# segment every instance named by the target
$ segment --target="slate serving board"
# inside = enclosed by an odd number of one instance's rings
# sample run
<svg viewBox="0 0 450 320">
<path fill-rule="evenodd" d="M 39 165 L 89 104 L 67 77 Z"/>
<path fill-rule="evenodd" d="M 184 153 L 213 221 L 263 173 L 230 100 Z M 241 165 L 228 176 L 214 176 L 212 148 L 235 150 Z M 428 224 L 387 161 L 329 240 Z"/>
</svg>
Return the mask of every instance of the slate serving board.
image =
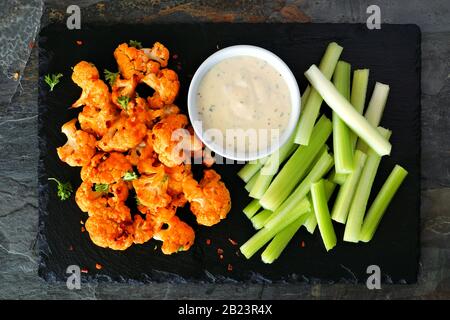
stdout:
<svg viewBox="0 0 450 320">
<path fill-rule="evenodd" d="M 39 169 L 40 248 L 41 260 L 39 275 L 48 280 L 65 280 L 68 265 L 77 265 L 89 272 L 82 275 L 86 281 L 93 279 L 123 281 L 207 281 L 211 282 L 234 281 L 300 281 L 312 279 L 327 281 L 366 281 L 368 265 L 379 265 L 383 282 L 416 283 L 419 254 L 420 166 L 420 30 L 414 25 L 383 25 L 381 30 L 367 30 L 365 25 L 353 24 L 156 24 L 152 25 L 83 25 L 81 30 L 69 31 L 62 25 L 50 25 L 40 32 L 39 129 L 40 156 Z M 318 231 L 311 235 L 301 228 L 280 258 L 272 265 L 263 264 L 258 253 L 249 261 L 238 254 L 238 246 L 232 245 L 228 239 L 232 239 L 240 245 L 255 233 L 249 221 L 241 212 L 249 200 L 242 181 L 235 175 L 242 165 L 215 165 L 232 194 L 232 208 L 226 220 L 211 228 L 197 226 L 187 207 L 180 214 L 196 231 L 195 245 L 188 252 L 167 256 L 161 254 L 159 242 L 153 240 L 143 245 L 135 245 L 123 252 L 100 248 L 92 244 L 87 232 L 81 232 L 81 223 L 88 217 L 78 209 L 73 197 L 63 203 L 57 198 L 54 185 L 47 183 L 48 176 L 71 181 L 75 188 L 80 184 L 79 169 L 69 167 L 58 159 L 55 148 L 65 143 L 65 137 L 60 132 L 61 125 L 76 116 L 79 111 L 67 109 L 79 96 L 80 90 L 70 79 L 72 66 L 81 60 L 93 62 L 99 69 L 117 70 L 112 50 L 118 45 L 131 39 L 140 41 L 147 47 L 158 41 L 163 42 L 178 59 L 171 59 L 169 66 L 178 72 L 182 84 L 177 104 L 186 112 L 186 96 L 191 77 L 203 60 L 218 49 L 237 44 L 252 44 L 271 50 L 282 58 L 294 72 L 301 89 L 305 88 L 306 81 L 302 73 L 313 63 L 318 63 L 328 42 L 335 41 L 344 47 L 342 59 L 351 63 L 353 68 L 370 68 L 369 94 L 373 89 L 375 80 L 389 84 L 392 88 L 381 125 L 393 130 L 391 157 L 383 159 L 374 186 L 370 203 L 396 162 L 409 170 L 409 175 L 390 206 L 373 240 L 367 244 L 350 244 L 342 241 L 343 226 L 335 224 L 339 244 L 329 254 L 325 251 Z M 65 75 L 51 94 L 42 79 L 45 74 L 59 72 Z M 222 261 L 217 254 L 218 247 L 224 250 Z M 95 268 L 96 262 L 104 266 L 100 271 Z M 205 244 L 208 238 L 212 244 Z"/>
</svg>

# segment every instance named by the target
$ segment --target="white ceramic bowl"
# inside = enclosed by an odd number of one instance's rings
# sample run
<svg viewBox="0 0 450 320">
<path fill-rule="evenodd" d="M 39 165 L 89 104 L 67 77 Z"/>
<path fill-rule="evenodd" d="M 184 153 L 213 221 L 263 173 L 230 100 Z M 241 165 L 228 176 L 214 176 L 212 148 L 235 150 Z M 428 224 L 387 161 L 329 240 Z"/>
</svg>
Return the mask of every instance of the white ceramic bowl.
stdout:
<svg viewBox="0 0 450 320">
<path fill-rule="evenodd" d="M 260 47 L 248 45 L 235 45 L 219 50 L 207 58 L 198 68 L 191 81 L 188 93 L 188 111 L 190 120 L 196 134 L 206 146 L 217 154 L 229 159 L 241 161 L 248 161 L 262 158 L 274 152 L 285 143 L 296 128 L 300 113 L 301 99 L 299 87 L 292 72 L 286 64 L 278 56 L 271 52 Z M 266 148 L 252 153 L 244 152 L 237 153 L 233 150 L 228 150 L 211 141 L 206 141 L 201 126 L 201 120 L 198 115 L 196 99 L 199 86 L 203 78 L 212 67 L 223 60 L 229 58 L 237 56 L 252 56 L 266 61 L 280 73 L 284 79 L 290 92 L 291 104 L 291 115 L 287 126 L 277 143 L 272 143 Z"/>
</svg>

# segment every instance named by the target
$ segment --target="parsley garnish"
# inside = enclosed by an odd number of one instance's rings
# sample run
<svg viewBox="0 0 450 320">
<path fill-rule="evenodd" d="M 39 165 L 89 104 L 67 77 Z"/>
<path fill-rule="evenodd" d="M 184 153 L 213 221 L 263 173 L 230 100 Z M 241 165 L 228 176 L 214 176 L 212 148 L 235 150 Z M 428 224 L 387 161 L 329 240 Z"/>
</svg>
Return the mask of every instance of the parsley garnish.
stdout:
<svg viewBox="0 0 450 320">
<path fill-rule="evenodd" d="M 143 47 L 141 42 L 140 42 L 136 40 L 130 40 L 129 43 L 129 45 L 138 49 L 141 49 Z"/>
<path fill-rule="evenodd" d="M 49 74 L 45 75 L 44 80 L 48 85 L 50 87 L 50 91 L 53 91 L 54 87 L 59 83 L 59 79 L 64 75 L 60 73 L 56 74 Z"/>
<path fill-rule="evenodd" d="M 113 86 L 118 76 L 119 72 L 114 73 L 106 69 L 104 69 L 104 72 L 105 78 L 109 83 L 111 87 Z"/>
<path fill-rule="evenodd" d="M 123 180 L 126 181 L 130 181 L 134 180 L 138 178 L 137 174 L 134 172 L 126 172 L 124 176 L 123 175 Z"/>
<path fill-rule="evenodd" d="M 95 186 L 94 187 L 96 192 L 107 193 L 109 189 L 109 185 L 107 184 L 95 184 Z"/>
<path fill-rule="evenodd" d="M 127 111 L 128 105 L 129 101 L 130 103 L 130 98 L 127 96 L 121 96 L 117 98 L 118 105 L 119 104 L 122 108 L 123 110 Z"/>
<path fill-rule="evenodd" d="M 66 182 L 64 183 L 55 178 L 48 178 L 48 180 L 53 181 L 55 181 L 57 184 L 57 194 L 59 198 L 63 201 L 68 199 L 71 195 L 73 191 L 73 190 L 72 186 L 70 182 Z"/>
</svg>

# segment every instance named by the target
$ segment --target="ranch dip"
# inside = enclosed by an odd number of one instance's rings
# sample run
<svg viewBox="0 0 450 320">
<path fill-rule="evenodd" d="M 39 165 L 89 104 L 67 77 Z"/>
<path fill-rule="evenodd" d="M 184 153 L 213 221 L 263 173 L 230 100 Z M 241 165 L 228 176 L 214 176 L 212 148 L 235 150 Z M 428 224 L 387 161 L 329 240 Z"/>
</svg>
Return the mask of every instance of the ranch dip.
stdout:
<svg viewBox="0 0 450 320">
<path fill-rule="evenodd" d="M 265 60 L 251 56 L 238 56 L 225 59 L 212 67 L 201 80 L 196 97 L 198 117 L 202 122 L 203 130 L 216 129 L 223 134 L 224 140 L 223 144 L 228 148 L 233 148 L 238 152 L 247 151 L 248 141 L 240 149 L 235 143 L 236 138 L 227 139 L 229 129 L 241 129 L 245 130 L 252 129 L 258 133 L 258 139 L 261 138 L 262 132 L 268 132 L 268 137 L 267 145 L 281 136 L 288 125 L 291 111 L 291 101 L 290 92 L 286 82 L 281 74 Z"/>
</svg>

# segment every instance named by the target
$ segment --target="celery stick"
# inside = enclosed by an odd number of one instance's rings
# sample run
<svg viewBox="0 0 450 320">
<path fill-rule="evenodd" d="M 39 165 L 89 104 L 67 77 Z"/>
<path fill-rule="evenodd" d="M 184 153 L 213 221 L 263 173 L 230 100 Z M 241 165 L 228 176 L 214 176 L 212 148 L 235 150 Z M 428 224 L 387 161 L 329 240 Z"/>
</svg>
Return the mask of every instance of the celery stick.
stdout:
<svg viewBox="0 0 450 320">
<path fill-rule="evenodd" d="M 388 85 L 376 82 L 375 87 L 370 100 L 366 111 L 364 116 L 371 125 L 375 128 L 378 126 L 381 120 L 384 110 L 390 89 Z M 367 152 L 368 148 L 367 144 L 363 141 L 359 140 L 356 148 L 364 152 Z"/>
<path fill-rule="evenodd" d="M 296 150 L 296 146 L 294 143 L 294 135 L 292 135 L 286 143 L 280 148 L 269 156 L 269 158 L 261 169 L 253 186 L 250 191 L 250 197 L 260 199 L 264 194 L 268 188 L 273 178 L 277 173 L 281 164 Z"/>
<path fill-rule="evenodd" d="M 367 204 L 375 177 L 377 172 L 381 157 L 371 149 L 368 149 L 367 158 L 356 189 L 349 212 L 344 234 L 344 241 L 351 242 L 358 242 Z M 385 138 L 389 139 L 392 131 L 379 127 L 378 129 Z"/>
<path fill-rule="evenodd" d="M 303 224 L 309 233 L 313 234 L 314 231 L 317 225 L 317 220 L 313 208 L 311 208 L 312 214 L 310 214 L 306 221 Z M 324 180 L 325 193 L 327 201 L 328 202 L 332 195 L 334 190 L 335 190 L 336 184 L 327 180 Z M 308 194 L 308 199 L 312 204 L 312 200 L 310 194 Z"/>
<path fill-rule="evenodd" d="M 335 169 L 337 173 L 343 174 L 347 174 L 353 171 L 353 149 L 350 143 L 350 130 L 335 112 L 333 111 L 332 115 L 333 127 L 333 147 L 335 163 Z M 350 87 L 351 65 L 343 61 L 339 61 L 336 66 L 335 72 L 333 76 L 333 82 L 336 88 L 342 96 L 348 100 L 350 99 Z"/>
<path fill-rule="evenodd" d="M 347 178 L 345 182 L 341 187 L 339 191 L 335 202 L 332 211 L 332 219 L 340 223 L 344 223 L 345 225 L 347 219 L 349 208 L 355 192 L 356 186 L 359 180 L 364 164 L 366 160 L 366 155 L 360 151 L 358 149 L 355 153 L 355 166 L 354 170 Z"/>
<path fill-rule="evenodd" d="M 257 173 L 267 160 L 268 156 L 263 158 L 251 161 L 246 164 L 238 171 L 237 175 L 246 183 Z"/>
<path fill-rule="evenodd" d="M 359 69 L 354 71 L 353 75 L 351 95 L 350 102 L 357 112 L 361 114 L 363 113 L 365 104 L 369 75 L 369 69 Z M 356 145 L 357 137 L 352 131 L 350 134 L 350 138 L 352 149 L 354 150 Z"/>
<path fill-rule="evenodd" d="M 323 146 L 331 133 L 332 127 L 330 120 L 323 115 L 319 120 L 314 128 L 312 137 L 309 146 L 299 146 L 284 166 L 276 176 L 263 196 L 260 200 L 260 204 L 266 209 L 273 211 L 281 205 L 295 187 L 300 180 L 304 177 L 312 162 Z"/>
<path fill-rule="evenodd" d="M 240 247 L 241 253 L 248 259 L 250 258 L 269 241 L 278 233 L 301 216 L 310 211 L 311 206 L 308 200 L 304 199 L 301 203 L 301 205 L 297 206 L 295 210 L 281 223 L 272 229 L 263 228 L 261 229 L 245 243 Z"/>
<path fill-rule="evenodd" d="M 329 175 L 327 179 L 331 181 L 340 185 L 342 185 L 344 184 L 346 179 L 348 175 L 349 174 L 340 174 L 336 173 L 335 169 L 333 169 Z"/>
<path fill-rule="evenodd" d="M 263 210 L 251 218 L 251 222 L 252 222 L 254 228 L 257 230 L 261 229 L 264 225 L 267 218 L 273 213 L 269 210 Z"/>
<path fill-rule="evenodd" d="M 277 234 L 272 240 L 263 252 L 261 256 L 263 262 L 267 264 L 273 263 L 281 254 L 303 223 L 307 220 L 311 213 L 307 213 L 302 215 L 296 220 Z"/>
<path fill-rule="evenodd" d="M 260 171 L 259 171 L 255 174 L 254 174 L 252 178 L 246 183 L 245 188 L 248 192 L 250 192 L 254 186 L 257 180 L 260 175 Z"/>
<path fill-rule="evenodd" d="M 353 107 L 336 89 L 333 85 L 314 64 L 305 73 L 305 75 L 310 82 L 314 89 L 318 91 L 325 101 L 351 129 L 373 149 L 380 155 L 386 155 L 390 154 L 392 145 L 385 139 L 381 135 L 365 118 L 356 111 Z"/>
<path fill-rule="evenodd" d="M 319 180 L 311 185 L 311 196 L 313 203 L 313 207 L 315 215 L 317 220 L 320 233 L 324 244 L 327 251 L 331 250 L 335 246 L 337 241 L 330 215 L 326 198 L 324 184 L 323 180 Z"/>
<path fill-rule="evenodd" d="M 310 190 L 311 184 L 317 181 L 323 177 L 330 169 L 333 165 L 333 157 L 324 150 L 321 156 L 310 172 L 300 184 L 294 191 L 286 200 L 280 207 L 280 210 L 276 210 L 265 223 L 265 227 L 271 229 L 273 228 L 283 220 L 285 219 L 287 215 L 292 213 L 284 208 L 291 207 L 288 203 L 297 203 L 301 201 L 307 195 Z"/>
<path fill-rule="evenodd" d="M 302 145 L 308 145 L 311 137 L 314 125 L 318 116 L 323 99 L 313 87 L 309 93 L 308 98 L 303 104 L 296 135 L 295 142 Z M 343 48 L 336 43 L 334 42 L 329 44 L 321 61 L 319 67 L 321 71 L 327 79 L 331 79 L 336 65 L 342 52 Z"/>
<path fill-rule="evenodd" d="M 396 165 L 379 192 L 369 210 L 365 219 L 364 220 L 360 235 L 360 240 L 364 242 L 368 242 L 372 239 L 377 228 L 386 210 L 392 199 L 408 173 L 405 169 L 398 165 Z"/>
<path fill-rule="evenodd" d="M 256 199 L 252 200 L 243 210 L 244 213 L 249 219 L 252 218 L 261 207 L 258 200 Z"/>
<path fill-rule="evenodd" d="M 301 101 L 302 105 L 305 105 L 310 93 L 311 89 L 312 88 L 308 85 L 303 93 L 303 95 L 301 97 Z"/>
</svg>

